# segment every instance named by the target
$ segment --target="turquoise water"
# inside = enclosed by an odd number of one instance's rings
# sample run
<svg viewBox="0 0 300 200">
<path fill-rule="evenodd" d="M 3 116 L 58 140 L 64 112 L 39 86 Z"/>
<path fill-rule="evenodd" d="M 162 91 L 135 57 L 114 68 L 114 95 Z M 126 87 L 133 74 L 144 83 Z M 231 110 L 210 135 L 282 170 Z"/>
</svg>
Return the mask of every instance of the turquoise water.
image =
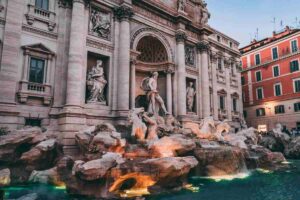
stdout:
<svg viewBox="0 0 300 200">
<path fill-rule="evenodd" d="M 300 200 L 300 161 L 291 161 L 292 165 L 291 169 L 269 173 L 258 171 L 252 172 L 250 176 L 242 179 L 234 179 L 230 181 L 217 181 L 193 177 L 190 181 L 193 185 L 195 187 L 199 189 L 198 191 L 183 190 L 176 193 L 147 197 L 146 200 L 226 200 Z M 17 198 L 25 194 L 32 193 L 37 193 L 40 200 L 59 200 L 78 199 L 83 200 L 83 198 L 79 198 L 69 197 L 66 193 L 64 189 L 61 189 L 50 186 L 40 185 L 29 185 L 22 187 L 10 187 L 5 189 L 5 199 L 13 198 Z"/>
</svg>

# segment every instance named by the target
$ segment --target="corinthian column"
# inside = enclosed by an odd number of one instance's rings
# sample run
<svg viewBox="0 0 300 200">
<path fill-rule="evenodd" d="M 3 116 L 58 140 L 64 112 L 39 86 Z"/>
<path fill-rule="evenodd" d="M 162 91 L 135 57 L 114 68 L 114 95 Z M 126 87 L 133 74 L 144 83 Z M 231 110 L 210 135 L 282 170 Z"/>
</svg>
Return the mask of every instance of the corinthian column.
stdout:
<svg viewBox="0 0 300 200">
<path fill-rule="evenodd" d="M 187 37 L 185 33 L 180 31 L 181 32 L 177 32 L 175 36 L 176 37 L 177 45 L 177 94 L 178 98 L 177 102 L 178 106 L 177 107 L 179 116 L 183 116 L 186 115 L 186 79 L 185 75 L 186 71 L 185 66 L 185 41 Z"/>
<path fill-rule="evenodd" d="M 85 10 L 85 0 L 73 0 L 72 17 L 70 35 L 69 59 L 68 61 L 67 84 L 67 88 L 66 105 L 69 106 L 80 107 L 82 102 L 84 101 L 84 95 L 82 91 L 82 80 L 84 80 L 83 73 L 84 57 L 85 55 L 83 49 L 85 38 L 85 30 L 83 25 L 85 22 L 84 12 Z"/>
<path fill-rule="evenodd" d="M 117 75 L 118 80 L 117 87 L 117 110 L 121 112 L 124 111 L 129 111 L 130 93 L 130 38 L 130 25 L 129 21 L 133 14 L 132 9 L 126 6 L 122 6 L 115 9 L 115 17 L 120 21 L 119 48 L 119 63 Z"/>
<path fill-rule="evenodd" d="M 197 42 L 197 47 L 198 51 L 201 55 L 201 67 L 202 77 L 201 75 L 202 86 L 201 91 L 202 89 L 202 102 L 203 118 L 211 116 L 210 115 L 210 100 L 209 83 L 208 64 L 208 59 L 209 43 L 205 40 L 198 43 Z"/>
<path fill-rule="evenodd" d="M 213 96 L 213 116 L 215 120 L 218 120 L 218 102 L 217 85 L 217 57 L 218 59 L 217 54 L 213 54 L 211 55 L 212 67 L 212 80 Z"/>
</svg>

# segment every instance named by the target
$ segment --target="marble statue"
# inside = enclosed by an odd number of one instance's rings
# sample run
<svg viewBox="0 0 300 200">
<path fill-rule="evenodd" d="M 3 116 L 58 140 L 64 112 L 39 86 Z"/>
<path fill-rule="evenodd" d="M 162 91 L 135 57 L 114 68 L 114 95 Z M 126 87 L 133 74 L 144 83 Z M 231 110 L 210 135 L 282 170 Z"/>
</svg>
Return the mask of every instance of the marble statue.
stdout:
<svg viewBox="0 0 300 200">
<path fill-rule="evenodd" d="M 95 35 L 106 39 L 110 39 L 109 38 L 111 32 L 111 28 L 110 15 L 102 12 L 98 10 L 94 9 L 91 10 L 90 19 L 90 32 Z"/>
<path fill-rule="evenodd" d="M 204 6 L 202 10 L 201 11 L 201 22 L 199 22 L 203 25 L 208 23 L 208 19 L 210 18 L 210 14 L 207 8 L 207 4 L 205 3 L 204 2 Z"/>
<path fill-rule="evenodd" d="M 183 12 L 185 12 L 186 2 L 186 0 L 178 0 L 178 11 Z"/>
<path fill-rule="evenodd" d="M 143 122 L 142 117 L 144 112 L 144 108 L 135 108 L 129 112 L 128 119 L 130 124 L 132 124 L 132 129 L 131 136 L 136 138 L 138 140 L 144 140 L 147 132 L 147 127 L 145 123 Z"/>
<path fill-rule="evenodd" d="M 157 90 L 157 84 L 158 76 L 158 72 L 153 72 L 151 76 L 144 79 L 142 82 L 141 88 L 145 91 L 147 92 L 148 106 L 148 110 L 147 112 L 156 115 L 154 116 L 158 116 L 159 114 L 159 109 L 161 108 L 165 114 L 169 114 L 165 106 L 164 102 L 162 98 Z"/>
<path fill-rule="evenodd" d="M 187 111 L 189 112 L 193 112 L 194 108 L 194 98 L 196 94 L 196 92 L 193 85 L 194 84 L 193 82 L 189 82 L 189 85 L 186 90 L 187 100 Z"/>
<path fill-rule="evenodd" d="M 146 123 L 147 129 L 147 134 L 146 139 L 149 140 L 153 140 L 158 139 L 157 131 L 158 127 L 158 124 L 156 120 L 154 115 L 152 114 L 146 113 L 146 111 L 143 115 L 143 119 Z"/>
<path fill-rule="evenodd" d="M 104 89 L 107 83 L 106 78 L 105 80 L 104 72 L 102 64 L 103 64 L 102 60 L 98 60 L 97 63 L 97 65 L 92 68 L 88 74 L 87 80 L 87 84 L 90 95 L 88 98 L 88 102 L 104 102 L 106 101 L 104 93 Z"/>
</svg>

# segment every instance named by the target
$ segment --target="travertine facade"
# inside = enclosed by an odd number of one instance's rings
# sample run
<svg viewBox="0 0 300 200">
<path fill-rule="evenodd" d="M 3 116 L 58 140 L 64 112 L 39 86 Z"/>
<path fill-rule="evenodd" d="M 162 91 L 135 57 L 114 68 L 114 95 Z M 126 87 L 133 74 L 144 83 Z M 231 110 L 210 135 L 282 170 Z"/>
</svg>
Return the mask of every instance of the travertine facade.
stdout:
<svg viewBox="0 0 300 200">
<path fill-rule="evenodd" d="M 182 121 L 198 121 L 202 118 L 213 115 L 215 119 L 227 119 L 231 121 L 239 121 L 242 112 L 238 42 L 211 28 L 207 23 L 210 15 L 203 0 L 72 0 L 1 0 L 0 19 L 1 57 L 0 80 L 0 125 L 13 127 L 39 123 L 43 126 L 63 132 L 66 145 L 72 145 L 74 132 L 87 125 L 91 125 L 104 121 L 115 123 L 124 123 L 130 109 L 136 106 L 145 106 L 145 92 L 140 86 L 145 77 L 149 77 L 151 72 L 158 71 L 157 87 L 160 95 L 166 105 L 166 110 Z M 187 87 L 194 87 L 195 92 L 193 100 L 187 98 Z"/>
</svg>

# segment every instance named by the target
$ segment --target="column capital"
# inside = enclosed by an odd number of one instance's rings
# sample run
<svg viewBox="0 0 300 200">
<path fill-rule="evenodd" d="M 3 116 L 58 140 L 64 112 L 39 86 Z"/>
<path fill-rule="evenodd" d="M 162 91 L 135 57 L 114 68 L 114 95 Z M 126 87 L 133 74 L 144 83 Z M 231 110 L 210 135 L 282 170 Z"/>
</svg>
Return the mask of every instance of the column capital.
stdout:
<svg viewBox="0 0 300 200">
<path fill-rule="evenodd" d="M 116 19 L 121 20 L 129 20 L 134 14 L 132 10 L 133 9 L 127 6 L 122 5 L 122 6 L 114 8 L 114 15 Z"/>
<path fill-rule="evenodd" d="M 177 42 L 186 42 L 184 41 L 188 38 L 187 37 L 186 33 L 182 31 L 178 31 L 177 33 L 176 31 L 175 37 Z"/>
<path fill-rule="evenodd" d="M 173 67 L 169 66 L 170 67 L 166 67 L 168 68 L 163 71 L 167 74 L 173 74 L 175 71 Z"/>
<path fill-rule="evenodd" d="M 210 46 L 208 41 L 203 40 L 203 41 L 198 42 L 196 45 L 197 50 L 201 53 L 204 52 L 208 52 L 210 50 Z"/>
</svg>

